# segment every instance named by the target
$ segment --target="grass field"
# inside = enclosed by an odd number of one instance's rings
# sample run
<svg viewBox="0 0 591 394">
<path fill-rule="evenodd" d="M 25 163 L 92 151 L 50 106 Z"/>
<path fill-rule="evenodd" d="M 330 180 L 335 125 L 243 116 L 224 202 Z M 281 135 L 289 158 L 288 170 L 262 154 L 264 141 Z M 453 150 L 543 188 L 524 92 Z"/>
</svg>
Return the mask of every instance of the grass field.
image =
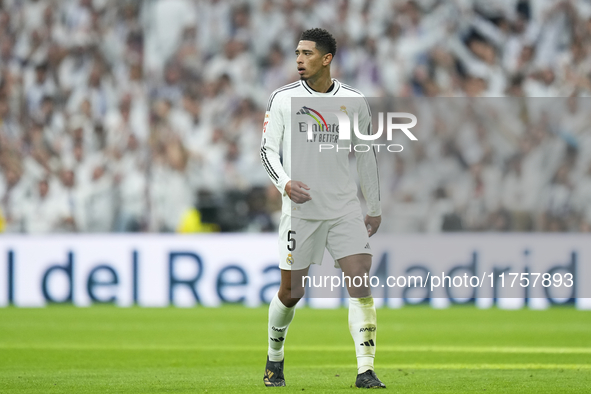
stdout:
<svg viewBox="0 0 591 394">
<path fill-rule="evenodd" d="M 154 309 L 102 307 L 83 308 L 53 307 L 42 309 L 0 308 L 0 393 L 123 393 L 268 392 L 272 390 L 295 392 L 351 392 L 356 372 L 355 356 L 347 324 L 347 310 L 298 310 L 289 332 L 286 348 L 286 388 L 269 389 L 263 386 L 262 379 L 266 354 L 266 308 L 251 309 L 229 306 L 215 309 Z M 436 310 L 425 307 L 409 307 L 396 310 L 378 309 L 378 339 L 376 370 L 391 392 L 414 393 L 456 393 L 467 392 L 508 393 L 591 393 L 591 313 L 562 308 L 540 311 L 479 310 L 471 307 L 457 307 L 445 310 Z"/>
</svg>

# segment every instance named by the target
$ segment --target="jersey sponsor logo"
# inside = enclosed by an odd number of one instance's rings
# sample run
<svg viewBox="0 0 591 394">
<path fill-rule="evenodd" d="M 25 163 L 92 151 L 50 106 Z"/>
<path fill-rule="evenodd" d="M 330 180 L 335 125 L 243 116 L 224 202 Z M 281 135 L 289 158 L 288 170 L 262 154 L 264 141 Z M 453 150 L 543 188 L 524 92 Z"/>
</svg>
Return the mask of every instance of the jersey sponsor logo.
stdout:
<svg viewBox="0 0 591 394">
<path fill-rule="evenodd" d="M 317 111 L 309 107 L 304 106 L 295 114 L 298 115 L 307 115 L 313 118 L 317 123 L 320 128 L 322 128 L 319 118 L 322 120 L 323 124 L 326 128 L 327 131 L 329 128 L 326 121 L 322 115 Z M 316 116 L 313 115 L 315 114 Z"/>
<path fill-rule="evenodd" d="M 288 255 L 286 259 L 286 263 L 291 266 L 294 262 L 294 260 L 291 253 L 289 254 Z"/>
<path fill-rule="evenodd" d="M 339 125 L 334 123 L 330 124 L 328 123 L 320 112 L 310 107 L 304 106 L 295 114 L 298 115 L 307 115 L 312 118 L 305 122 L 299 122 L 299 126 L 300 132 L 307 132 L 307 142 L 327 142 L 334 143 L 338 142 Z M 316 122 L 315 124 L 312 119 Z"/>
<path fill-rule="evenodd" d="M 338 142 L 339 125 L 334 123 L 330 124 L 326 122 L 325 118 L 316 110 L 306 106 L 303 106 L 295 115 L 307 115 L 317 122 L 313 123 L 310 119 L 308 122 L 299 122 L 299 126 L 300 132 L 307 132 L 307 142 L 336 143 Z"/>
<path fill-rule="evenodd" d="M 326 126 L 323 124 L 319 125 L 312 123 L 309 127 L 307 122 L 301 122 L 298 122 L 299 126 L 299 133 L 306 133 L 311 127 L 312 133 L 325 132 L 333 133 L 337 134 L 336 137 L 338 137 L 339 125 L 335 123 L 330 123 Z"/>
<path fill-rule="evenodd" d="M 360 331 L 358 332 L 372 332 L 376 331 L 376 327 L 374 326 L 369 326 L 371 327 L 366 327 L 360 328 Z"/>
</svg>

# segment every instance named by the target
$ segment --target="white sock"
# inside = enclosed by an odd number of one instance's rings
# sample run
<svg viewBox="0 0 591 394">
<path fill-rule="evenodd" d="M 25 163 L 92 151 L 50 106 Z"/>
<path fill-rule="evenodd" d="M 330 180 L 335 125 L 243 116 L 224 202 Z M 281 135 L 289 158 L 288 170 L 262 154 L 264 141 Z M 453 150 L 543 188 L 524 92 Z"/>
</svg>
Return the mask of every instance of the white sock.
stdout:
<svg viewBox="0 0 591 394">
<path fill-rule="evenodd" d="M 376 333 L 377 323 L 376 312 L 372 296 L 364 298 L 350 298 L 349 303 L 349 328 L 354 341 L 358 365 L 358 373 L 362 373 L 370 369 L 374 370 L 374 363 L 376 344 Z"/>
<path fill-rule="evenodd" d="M 269 340 L 268 356 L 270 361 L 277 362 L 284 360 L 284 342 L 289 325 L 293 319 L 295 312 L 295 306 L 290 308 L 285 306 L 279 299 L 277 293 L 273 298 L 269 306 L 268 330 Z"/>
</svg>

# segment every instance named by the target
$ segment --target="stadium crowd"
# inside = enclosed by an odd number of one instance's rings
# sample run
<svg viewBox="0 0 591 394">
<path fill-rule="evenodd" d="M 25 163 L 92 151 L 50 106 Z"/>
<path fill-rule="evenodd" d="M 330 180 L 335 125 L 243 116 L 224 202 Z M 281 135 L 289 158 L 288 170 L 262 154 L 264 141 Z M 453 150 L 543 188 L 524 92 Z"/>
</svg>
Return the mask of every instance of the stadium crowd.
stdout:
<svg viewBox="0 0 591 394">
<path fill-rule="evenodd" d="M 3 231 L 33 233 L 136 231 L 270 231 L 276 228 L 280 212 L 280 195 L 270 183 L 258 157 L 265 102 L 274 89 L 297 79 L 293 52 L 301 30 L 321 26 L 334 33 L 338 46 L 332 76 L 363 91 L 366 96 L 405 100 L 420 120 L 416 142 L 401 141 L 405 154 L 380 155 L 384 228 L 396 232 L 483 231 L 591 231 L 591 98 L 591 1 L 566 0 L 459 0 L 449 1 L 427 0 L 323 0 L 0 0 L 0 227 Z"/>
</svg>

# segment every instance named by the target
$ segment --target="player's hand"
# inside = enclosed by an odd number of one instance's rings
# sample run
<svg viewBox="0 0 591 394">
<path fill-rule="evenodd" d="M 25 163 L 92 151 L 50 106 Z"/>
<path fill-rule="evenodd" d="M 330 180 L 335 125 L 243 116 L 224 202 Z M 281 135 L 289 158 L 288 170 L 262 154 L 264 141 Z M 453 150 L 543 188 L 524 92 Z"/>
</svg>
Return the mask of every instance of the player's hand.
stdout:
<svg viewBox="0 0 591 394">
<path fill-rule="evenodd" d="M 376 233 L 381 223 L 381 216 L 378 216 L 374 217 L 366 215 L 365 220 L 365 225 L 368 231 L 368 236 L 370 237 Z"/>
<path fill-rule="evenodd" d="M 311 195 L 305 191 L 311 189 L 302 182 L 298 181 L 288 181 L 285 187 L 285 190 L 290 199 L 297 204 L 301 204 L 311 200 Z"/>
</svg>

